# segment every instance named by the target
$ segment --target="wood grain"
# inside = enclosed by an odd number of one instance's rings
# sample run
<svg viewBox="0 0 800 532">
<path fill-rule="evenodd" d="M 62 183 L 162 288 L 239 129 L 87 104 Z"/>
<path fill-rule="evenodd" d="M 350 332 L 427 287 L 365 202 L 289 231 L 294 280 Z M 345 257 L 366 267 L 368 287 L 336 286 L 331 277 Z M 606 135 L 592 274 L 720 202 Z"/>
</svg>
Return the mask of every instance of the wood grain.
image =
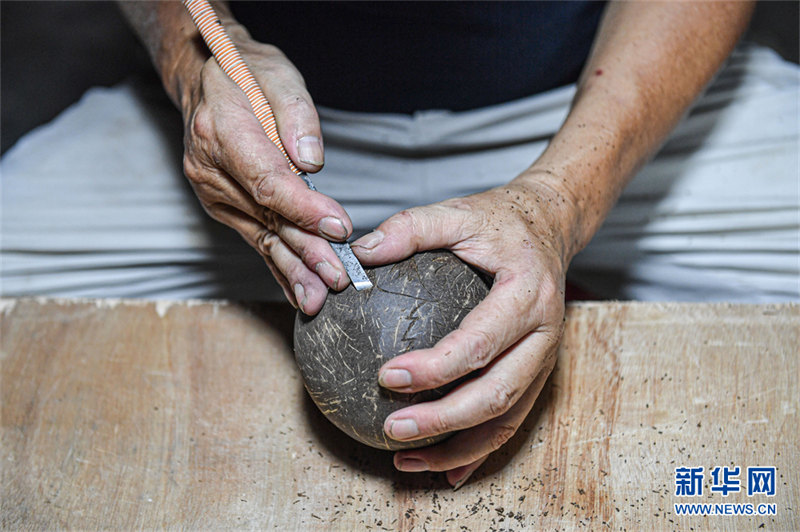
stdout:
<svg viewBox="0 0 800 532">
<path fill-rule="evenodd" d="M 2 463 L 0 523 L 6 529 L 248 528 L 290 530 L 333 530 L 724 529 L 800 529 L 798 475 L 798 358 L 800 307 L 793 305 L 715 305 L 600 303 L 570 305 L 558 365 L 522 430 L 455 493 L 438 473 L 403 474 L 391 468 L 391 454 L 353 442 L 324 419 L 305 394 L 290 349 L 293 312 L 282 306 L 249 306 L 220 302 L 175 304 L 129 301 L 2 300 Z M 717 466 L 777 466 L 776 497 L 710 494 L 708 473 L 702 498 L 675 497 L 674 467 L 703 466 L 708 471 Z M 747 502 L 776 504 L 777 516 L 676 517 L 672 505 L 683 502 Z"/>
</svg>

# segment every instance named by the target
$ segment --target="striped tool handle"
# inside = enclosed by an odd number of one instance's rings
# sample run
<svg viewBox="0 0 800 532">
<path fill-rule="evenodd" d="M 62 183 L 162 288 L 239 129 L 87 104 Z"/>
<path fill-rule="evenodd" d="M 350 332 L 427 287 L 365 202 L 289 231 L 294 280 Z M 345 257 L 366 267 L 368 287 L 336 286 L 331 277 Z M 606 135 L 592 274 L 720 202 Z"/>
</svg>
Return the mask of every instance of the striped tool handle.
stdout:
<svg viewBox="0 0 800 532">
<path fill-rule="evenodd" d="M 225 74 L 233 80 L 246 95 L 257 118 L 269 139 L 282 153 L 292 171 L 303 179 L 311 190 L 317 190 L 306 174 L 298 169 L 288 155 L 278 133 L 277 126 L 271 107 L 251 71 L 244 61 L 219 20 L 213 8 L 207 0 L 184 0 L 183 4 L 189 12 L 202 37 Z M 358 260 L 347 243 L 331 243 L 332 247 L 344 266 L 356 290 L 373 287 Z"/>
</svg>

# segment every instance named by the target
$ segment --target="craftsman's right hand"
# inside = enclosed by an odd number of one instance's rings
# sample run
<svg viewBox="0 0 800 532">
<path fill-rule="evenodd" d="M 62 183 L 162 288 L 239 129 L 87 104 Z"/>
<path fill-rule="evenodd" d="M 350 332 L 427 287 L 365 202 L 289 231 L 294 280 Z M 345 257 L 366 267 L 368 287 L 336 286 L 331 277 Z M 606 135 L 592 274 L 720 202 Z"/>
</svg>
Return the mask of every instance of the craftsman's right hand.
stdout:
<svg viewBox="0 0 800 532">
<path fill-rule="evenodd" d="M 207 213 L 213 218 L 235 229 L 264 259 L 291 303 L 310 316 L 321 310 L 329 288 L 340 290 L 347 286 L 349 279 L 340 261 L 326 240 L 343 241 L 352 231 L 351 221 L 341 205 L 321 193 L 309 190 L 303 181 L 291 171 L 283 155 L 269 140 L 255 116 L 243 91 L 225 75 L 212 56 L 205 64 L 188 99 L 182 104 L 185 127 L 184 171 Z M 323 164 L 323 146 L 318 116 L 299 72 L 277 48 L 252 41 L 241 42 L 236 43 L 245 61 L 249 65 L 271 105 L 277 121 L 279 134 L 289 155 L 298 168 L 310 173 L 319 171 Z"/>
</svg>

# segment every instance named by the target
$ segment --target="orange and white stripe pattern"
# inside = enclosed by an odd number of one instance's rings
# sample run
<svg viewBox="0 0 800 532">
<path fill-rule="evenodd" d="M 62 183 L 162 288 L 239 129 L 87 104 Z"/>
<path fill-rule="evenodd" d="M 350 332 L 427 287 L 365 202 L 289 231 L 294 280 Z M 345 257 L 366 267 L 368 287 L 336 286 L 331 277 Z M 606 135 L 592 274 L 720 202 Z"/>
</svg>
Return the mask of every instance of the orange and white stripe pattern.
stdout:
<svg viewBox="0 0 800 532">
<path fill-rule="evenodd" d="M 256 116 L 267 136 L 285 157 L 292 171 L 299 176 L 303 173 L 291 161 L 284 147 L 277 130 L 277 125 L 271 107 L 251 71 L 244 61 L 219 20 L 213 8 L 207 0 L 184 0 L 183 4 L 187 9 L 205 41 L 224 73 L 234 81 L 246 95 Z"/>
</svg>

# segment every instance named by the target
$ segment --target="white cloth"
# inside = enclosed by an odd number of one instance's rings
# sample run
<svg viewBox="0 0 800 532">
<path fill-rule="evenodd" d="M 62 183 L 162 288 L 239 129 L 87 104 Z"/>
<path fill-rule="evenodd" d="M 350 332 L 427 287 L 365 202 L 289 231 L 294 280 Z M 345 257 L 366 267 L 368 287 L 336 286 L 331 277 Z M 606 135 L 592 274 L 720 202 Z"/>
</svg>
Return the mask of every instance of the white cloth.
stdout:
<svg viewBox="0 0 800 532">
<path fill-rule="evenodd" d="M 262 261 L 235 232 L 207 218 L 181 173 L 181 120 L 157 88 L 126 84 L 110 89 L 93 89 L 51 123 L 28 134 L 0 160 L 0 294 L 7 296 L 36 295 L 104 297 L 273 299 L 283 297 Z M 800 70 L 765 48 L 741 47 L 653 160 L 636 176 L 593 241 L 572 263 L 570 279 L 597 295 L 622 299 L 764 301 L 800 300 L 800 167 L 798 162 Z M 356 113 L 320 108 L 326 151 L 326 167 L 313 178 L 317 188 L 341 202 L 362 234 L 398 210 L 487 189 L 509 181 L 536 159 L 565 118 L 574 90 L 574 85 L 518 101 L 467 112 L 427 111 L 412 116 Z"/>
</svg>

